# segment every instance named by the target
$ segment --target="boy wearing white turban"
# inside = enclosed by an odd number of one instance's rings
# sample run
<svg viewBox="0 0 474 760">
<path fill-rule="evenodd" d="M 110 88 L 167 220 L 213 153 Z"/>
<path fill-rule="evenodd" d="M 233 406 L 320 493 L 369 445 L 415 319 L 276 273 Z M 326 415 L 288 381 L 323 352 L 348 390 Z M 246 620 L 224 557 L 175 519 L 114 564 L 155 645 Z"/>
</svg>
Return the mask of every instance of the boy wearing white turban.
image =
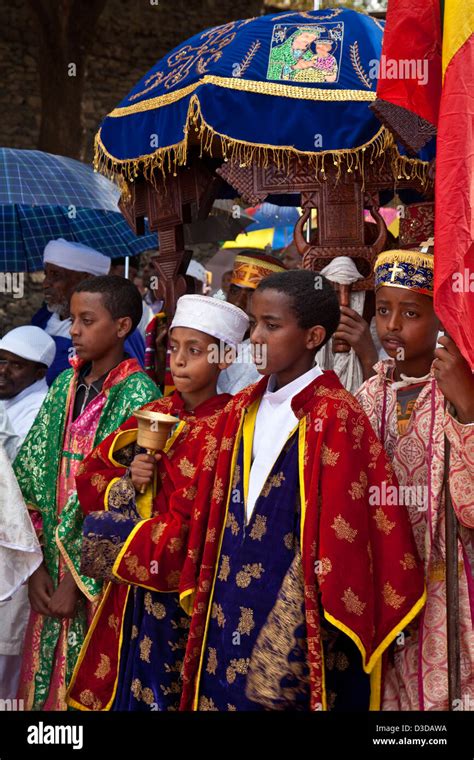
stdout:
<svg viewBox="0 0 474 760">
<path fill-rule="evenodd" d="M 68 703 L 82 710 L 151 710 L 174 710 L 178 708 L 181 686 L 179 671 L 187 636 L 190 597 L 180 598 L 180 569 L 196 555 L 188 543 L 193 534 L 191 477 L 198 471 L 204 479 L 211 478 L 218 451 L 218 433 L 222 410 L 231 397 L 227 394 L 216 395 L 217 380 L 230 354 L 235 354 L 248 328 L 248 317 L 239 307 L 200 295 L 185 295 L 178 300 L 177 309 L 170 327 L 171 370 L 176 390 L 172 395 L 145 406 L 147 410 L 169 414 L 181 420 L 165 446 L 165 452 L 154 456 L 136 451 L 137 421 L 133 416 L 89 456 L 76 482 L 83 510 L 88 513 L 83 530 L 83 568 L 90 575 L 112 580 L 106 592 L 106 600 L 94 619 L 71 684 Z M 104 652 L 110 664 L 107 674 L 98 669 L 98 651 Z M 105 488 L 99 494 L 94 486 L 99 478 Z M 114 630 L 109 627 L 110 614 L 118 621 Z"/>
</svg>

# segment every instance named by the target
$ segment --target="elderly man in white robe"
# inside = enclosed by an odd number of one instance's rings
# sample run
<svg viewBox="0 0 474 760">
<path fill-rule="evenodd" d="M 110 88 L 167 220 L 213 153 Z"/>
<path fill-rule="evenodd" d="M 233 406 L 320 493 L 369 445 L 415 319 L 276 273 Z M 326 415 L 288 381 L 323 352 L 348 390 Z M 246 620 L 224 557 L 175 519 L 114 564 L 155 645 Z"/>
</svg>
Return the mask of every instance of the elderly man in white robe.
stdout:
<svg viewBox="0 0 474 760">
<path fill-rule="evenodd" d="M 107 275 L 110 271 L 111 259 L 97 251 L 80 243 L 60 239 L 48 241 L 43 256 L 45 278 L 43 282 L 44 304 L 32 317 L 31 324 L 44 329 L 53 339 L 56 345 L 56 357 L 47 374 L 46 379 L 49 387 L 62 370 L 69 369 L 69 359 L 75 354 L 70 333 L 71 323 L 69 307 L 72 294 L 77 284 L 90 277 Z M 137 329 L 128 336 L 125 345 L 125 351 L 143 366 L 145 349 L 144 339 Z"/>
</svg>

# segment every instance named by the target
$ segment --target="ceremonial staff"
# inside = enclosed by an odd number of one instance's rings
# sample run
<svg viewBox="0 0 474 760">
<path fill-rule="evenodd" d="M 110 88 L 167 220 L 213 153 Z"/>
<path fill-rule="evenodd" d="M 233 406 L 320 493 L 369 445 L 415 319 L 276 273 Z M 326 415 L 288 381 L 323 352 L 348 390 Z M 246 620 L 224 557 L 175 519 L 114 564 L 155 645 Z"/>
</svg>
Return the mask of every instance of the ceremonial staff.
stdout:
<svg viewBox="0 0 474 760">
<path fill-rule="evenodd" d="M 459 628 L 460 619 L 459 610 L 458 552 L 458 525 L 456 516 L 452 505 L 449 482 L 450 444 L 445 433 L 444 464 L 445 519 L 446 563 L 446 594 L 447 616 L 448 666 L 448 683 L 449 709 L 454 710 L 455 700 L 461 698 L 460 649 Z M 446 409 L 450 410 L 449 403 Z"/>
<path fill-rule="evenodd" d="M 445 499 L 445 533 L 446 555 L 446 588 L 447 628 L 448 670 L 448 689 L 449 709 L 454 710 L 455 700 L 461 699 L 460 647 L 459 630 L 460 621 L 459 604 L 458 555 L 458 523 L 452 504 L 449 481 L 450 455 L 450 442 L 444 433 L 444 477 L 443 484 Z M 434 241 L 432 237 L 421 246 L 421 253 L 427 253 L 430 247 L 434 245 Z M 451 414 L 455 413 L 453 407 L 445 400 L 445 411 Z M 450 337 L 445 329 L 444 334 Z"/>
</svg>

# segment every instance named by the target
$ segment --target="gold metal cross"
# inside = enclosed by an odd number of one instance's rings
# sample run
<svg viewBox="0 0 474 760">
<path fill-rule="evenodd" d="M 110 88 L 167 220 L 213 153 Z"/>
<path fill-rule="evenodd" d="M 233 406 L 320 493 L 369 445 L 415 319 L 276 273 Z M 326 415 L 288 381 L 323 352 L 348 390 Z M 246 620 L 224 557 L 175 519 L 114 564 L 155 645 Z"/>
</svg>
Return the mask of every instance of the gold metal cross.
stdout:
<svg viewBox="0 0 474 760">
<path fill-rule="evenodd" d="M 421 252 L 423 253 L 427 253 L 429 249 L 429 248 L 434 246 L 434 239 L 435 238 L 431 237 L 421 244 Z"/>
</svg>

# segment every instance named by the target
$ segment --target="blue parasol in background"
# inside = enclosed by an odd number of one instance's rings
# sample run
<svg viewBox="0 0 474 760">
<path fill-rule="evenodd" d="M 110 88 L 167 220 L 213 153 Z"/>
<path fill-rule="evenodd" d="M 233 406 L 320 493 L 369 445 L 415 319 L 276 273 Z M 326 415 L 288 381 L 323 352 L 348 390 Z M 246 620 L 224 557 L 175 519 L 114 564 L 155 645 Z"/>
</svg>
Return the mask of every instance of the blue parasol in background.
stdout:
<svg viewBox="0 0 474 760">
<path fill-rule="evenodd" d="M 264 202 L 254 207 L 246 208 L 246 212 L 253 221 L 234 241 L 225 242 L 223 249 L 245 247 L 263 249 L 268 246 L 273 250 L 283 249 L 293 241 L 293 233 L 294 227 L 300 215 L 301 209 L 295 206 L 280 206 L 272 203 Z"/>
<path fill-rule="evenodd" d="M 112 258 L 134 256 L 150 249 L 157 249 L 158 234 L 150 232 L 145 220 L 145 235 L 136 236 L 118 210 L 119 190 L 110 180 L 95 172 L 92 167 L 75 160 L 38 151 L 0 148 L 0 272 L 34 271 L 43 269 L 43 248 L 52 239 L 62 238 L 83 243 Z M 250 218 L 233 219 L 230 210 L 216 208 L 207 220 L 185 225 L 185 242 L 189 245 L 204 242 L 212 242 L 235 237 L 251 222 Z"/>
<path fill-rule="evenodd" d="M 0 148 L 0 205 L 29 205 L 40 206 L 61 205 L 112 211 L 117 211 L 117 203 L 118 197 L 117 188 L 105 178 L 94 172 L 91 166 L 73 159 L 40 151 L 8 148 Z"/>
<path fill-rule="evenodd" d="M 130 229 L 117 207 L 120 192 L 116 186 L 104 177 L 93 171 L 92 167 L 75 160 L 38 151 L 0 148 L 0 271 L 35 271 L 43 268 L 43 250 L 48 241 L 59 237 L 86 244 L 112 258 L 136 255 L 157 245 L 157 236 L 148 231 L 144 236 L 136 237 Z"/>
</svg>

